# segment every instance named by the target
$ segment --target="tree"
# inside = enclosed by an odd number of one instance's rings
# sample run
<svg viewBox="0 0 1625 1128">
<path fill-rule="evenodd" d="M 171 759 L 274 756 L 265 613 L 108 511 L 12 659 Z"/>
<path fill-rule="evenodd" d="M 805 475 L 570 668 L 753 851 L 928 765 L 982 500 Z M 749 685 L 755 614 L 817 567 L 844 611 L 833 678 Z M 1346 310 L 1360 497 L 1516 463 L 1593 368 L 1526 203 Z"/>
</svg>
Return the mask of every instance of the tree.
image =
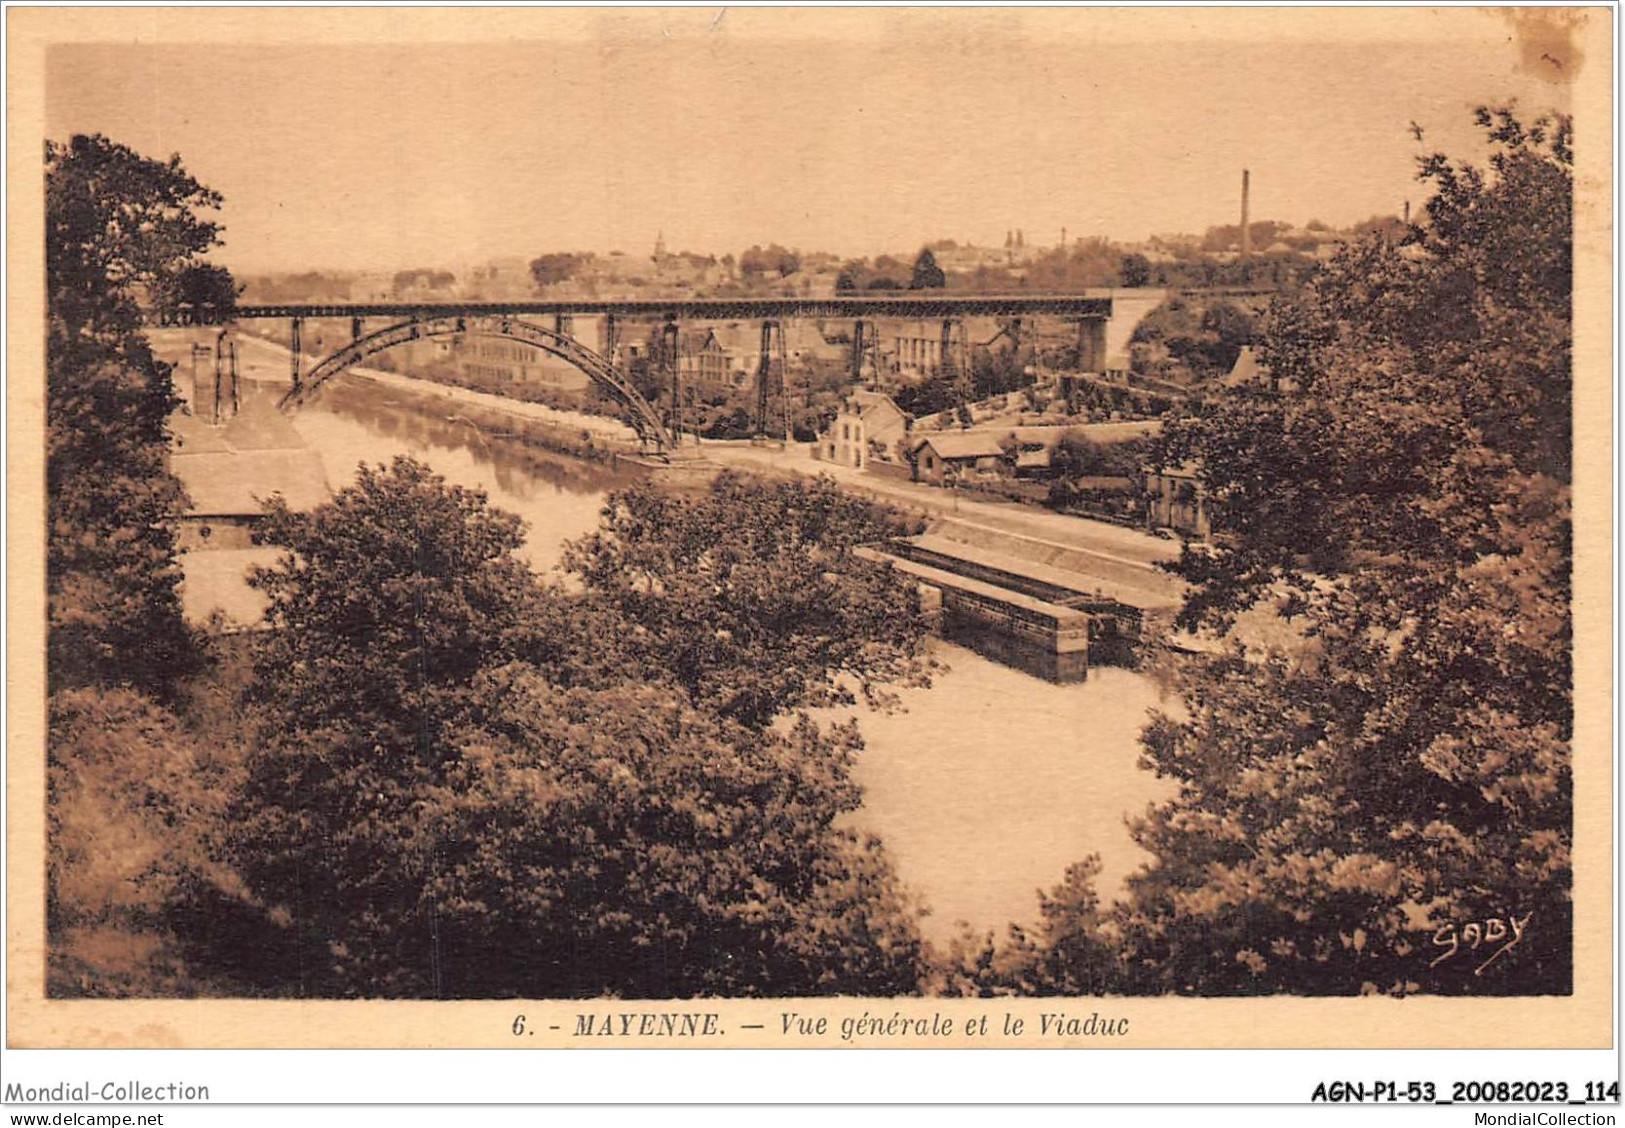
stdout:
<svg viewBox="0 0 1625 1128">
<path fill-rule="evenodd" d="M 199 263 L 183 268 L 164 288 L 154 291 L 153 304 L 161 319 L 190 317 L 200 322 L 215 324 L 230 320 L 243 287 L 236 283 L 229 270 L 216 264 Z"/>
<path fill-rule="evenodd" d="M 1151 276 L 1151 262 L 1143 255 L 1135 252 L 1122 256 L 1120 268 L 1122 286 L 1129 288 L 1139 288 L 1149 285 Z"/>
<path fill-rule="evenodd" d="M 455 285 L 456 277 L 452 272 L 427 268 L 418 268 L 396 272 L 392 280 L 392 291 L 398 295 L 419 287 L 434 290 L 445 290 Z M 535 264 L 533 261 L 532 270 L 534 275 Z"/>
<path fill-rule="evenodd" d="M 1148 457 L 1150 444 L 1144 439 L 1130 439 L 1109 443 L 1092 440 L 1083 431 L 1067 430 L 1053 448 L 1050 459 L 1050 468 L 1059 477 L 1068 478 L 1110 476 L 1135 476 Z"/>
<path fill-rule="evenodd" d="M 913 266 L 909 289 L 914 290 L 943 288 L 946 284 L 945 274 L 939 266 L 931 249 L 927 247 L 920 252 Z"/>
<path fill-rule="evenodd" d="M 200 210 L 219 208 L 222 197 L 192 179 L 176 154 L 167 163 L 148 159 L 99 135 L 75 135 L 66 146 L 47 141 L 45 152 L 47 299 L 50 313 L 68 338 L 122 341 L 135 333 L 142 323 L 141 305 L 155 291 L 164 291 L 209 248 L 219 242 L 219 224 L 199 217 Z"/>
<path fill-rule="evenodd" d="M 529 269 L 536 287 L 544 287 L 564 282 L 574 277 L 592 262 L 594 256 L 590 253 L 576 253 L 557 252 L 542 255 L 530 262 Z"/>
<path fill-rule="evenodd" d="M 843 492 L 829 479 L 771 484 L 725 472 L 705 496 L 688 500 L 641 487 L 611 495 L 602 530 L 569 547 L 565 562 L 594 594 L 639 628 L 639 645 L 703 704 L 750 726 L 761 727 L 786 710 L 851 701 L 855 691 L 880 701 L 886 682 L 910 682 L 923 674 L 917 652 L 924 630 L 916 591 L 887 566 L 858 557 L 854 548 L 900 534 L 906 526 L 900 517 Z"/>
<path fill-rule="evenodd" d="M 523 542 L 522 522 L 514 515 L 489 507 L 483 492 L 450 485 L 420 462 L 402 456 L 387 468 L 359 466 L 356 481 L 310 513 L 295 513 L 277 496 L 269 500 L 259 539 L 286 550 L 276 567 L 256 569 L 250 582 L 268 596 L 267 631 L 256 651 L 258 696 L 274 710 L 277 727 L 294 739 L 339 725 L 402 749 L 434 742 L 434 730 L 454 720 L 459 694 L 485 666 L 519 657 L 526 607 L 540 595 L 534 575 L 515 553 Z"/>
<path fill-rule="evenodd" d="M 963 389 L 957 380 L 934 377 L 900 388 L 893 399 L 904 412 L 916 417 L 950 412 L 961 403 Z"/>
<path fill-rule="evenodd" d="M 226 799 L 236 784 L 237 760 L 231 749 L 192 740 L 161 707 L 128 690 L 71 689 L 52 695 L 48 744 L 47 989 L 52 996 L 145 996 L 207 993 L 219 983 L 195 968 L 189 952 L 201 909 L 219 923 L 222 904 L 246 909 L 247 895 L 240 877 L 221 860 Z"/>
<path fill-rule="evenodd" d="M 803 717 L 788 733 L 746 730 L 686 704 L 674 688 L 631 684 L 606 690 L 561 690 L 531 669 L 511 666 L 484 682 L 485 722 L 465 738 L 444 785 L 457 801 L 439 806 L 424 838 L 444 844 L 428 892 L 438 896 L 442 976 L 485 989 L 448 992 L 539 997 L 866 994 L 914 993 L 922 969 L 917 928 L 877 841 L 835 826 L 836 817 L 859 806 L 848 766 L 860 743 L 851 727 L 824 734 Z"/>
<path fill-rule="evenodd" d="M 526 605 L 539 594 L 534 578 L 514 553 L 522 541 L 519 519 L 488 507 L 483 494 L 448 485 L 415 460 L 399 459 L 390 468 L 360 468 L 355 483 L 309 514 L 294 513 L 273 497 L 261 537 L 287 551 L 276 566 L 257 570 L 251 581 L 268 595 L 268 630 L 256 648 L 252 694 L 266 714 L 235 817 L 235 847 L 244 873 L 270 906 L 292 906 L 281 945 L 267 942 L 267 979 L 318 993 L 391 993 L 403 975 L 418 983 L 401 949 L 403 924 L 422 895 L 401 868 L 417 804 L 433 799 L 445 773 L 445 744 L 467 720 L 474 679 L 484 667 L 515 660 Z"/>
<path fill-rule="evenodd" d="M 801 264 L 799 255 L 775 243 L 765 249 L 754 245 L 740 256 L 739 269 L 741 274 L 750 277 L 776 273 L 780 277 L 787 277 L 800 269 Z"/>
<path fill-rule="evenodd" d="M 1571 158 L 1566 118 L 1523 125 L 1505 110 L 1478 113 L 1494 149 L 1488 172 L 1435 155 L 1421 165 L 1434 193 L 1406 246 L 1376 236 L 1344 251 L 1294 305 L 1279 307 L 1264 334 L 1265 361 L 1298 392 L 1254 391 L 1209 401 L 1201 413 L 1169 425 L 1164 460 L 1198 459 L 1216 531 L 1212 545 L 1187 545 L 1176 569 L 1193 585 L 1180 617 L 1185 627 L 1223 633 L 1244 610 L 1270 628 L 1230 637 L 1221 655 L 1187 660 L 1175 675 L 1186 713 L 1156 716 L 1144 735 L 1147 765 L 1178 783 L 1180 792 L 1136 825 L 1135 836 L 1158 860 L 1130 880 L 1130 895 L 1095 932 L 1120 941 L 1123 989 L 1157 994 L 1564 993 L 1571 988 L 1571 557 L 1569 465 Z M 1496 939 L 1469 946 L 1468 923 Z"/>
<path fill-rule="evenodd" d="M 1138 879 L 1127 933 L 1131 962 L 1163 990 L 1561 993 L 1570 987 L 1571 669 L 1569 466 L 1571 159 L 1566 118 L 1523 126 L 1506 110 L 1478 114 L 1494 148 L 1490 172 L 1431 156 L 1420 174 L 1435 187 L 1423 225 L 1404 248 L 1377 237 L 1346 251 L 1310 289 L 1300 310 L 1270 326 L 1263 351 L 1277 374 L 1303 381 L 1306 393 L 1232 398 L 1174 432 L 1169 453 L 1200 458 L 1219 537 L 1210 551 L 1187 548 L 1179 570 L 1197 586 L 1181 617 L 1189 625 L 1223 625 L 1244 608 L 1273 602 L 1305 640 L 1295 651 L 1260 659 L 1237 652 L 1190 670 L 1183 682 L 1190 720 L 1158 719 L 1147 733 L 1148 760 L 1183 788 L 1137 832 L 1162 863 Z M 1490 948 L 1439 962 L 1444 936 L 1472 920 L 1529 918 L 1543 923 L 1492 963 Z"/>
<path fill-rule="evenodd" d="M 1244 309 L 1229 300 L 1173 297 L 1152 310 L 1135 328 L 1130 340 L 1137 364 L 1148 375 L 1189 382 L 1217 379 L 1225 375 L 1234 365 L 1242 346 L 1257 341 L 1260 331 L 1256 319 Z"/>
<path fill-rule="evenodd" d="M 1025 361 L 1031 361 L 1035 351 L 1029 346 L 993 349 L 979 345 L 971 351 L 971 382 L 973 393 L 978 400 L 1018 390 L 1033 383 L 1034 379 Z"/>
<path fill-rule="evenodd" d="M 1093 884 L 1101 869 L 1098 855 L 1068 867 L 1064 882 L 1049 894 L 1040 894 L 1040 927 L 1032 931 L 1018 925 L 1011 926 L 1008 942 L 1001 945 L 991 933 L 983 936 L 963 935 L 951 943 L 949 954 L 936 973 L 938 993 L 969 997 L 1029 996 L 1040 995 L 1095 996 L 1122 991 L 1123 980 L 1119 953 L 1104 931 L 1109 912 L 1101 907 Z"/>
<path fill-rule="evenodd" d="M 47 446 L 49 673 L 51 686 L 128 683 L 160 694 L 193 663 L 197 650 L 180 614 L 173 519 L 185 505 L 184 491 L 163 465 L 169 442 L 167 419 L 177 405 L 168 367 L 155 358 L 140 332 L 145 308 L 157 310 L 200 287 L 217 302 L 236 292 L 227 274 L 196 259 L 218 240 L 218 226 L 197 213 L 218 206 L 221 198 L 187 175 L 177 155 L 166 162 L 151 161 L 98 135 L 46 146 Z"/>
<path fill-rule="evenodd" d="M 434 997 L 875 993 L 912 991 L 920 973 L 918 930 L 877 844 L 834 824 L 859 801 L 847 769 L 858 744 L 851 728 L 821 732 L 805 718 L 787 729 L 747 726 L 698 702 L 646 627 L 608 601 L 541 586 L 514 554 L 521 541 L 519 521 L 404 458 L 388 469 L 362 470 L 356 483 L 307 516 L 272 502 L 266 535 L 288 554 L 254 579 L 270 596 L 271 631 L 259 647 L 256 690 L 268 713 L 235 816 L 237 858 L 269 915 L 258 958 L 269 983 L 306 995 Z M 751 518 L 737 512 L 718 522 L 723 528 Z"/>
</svg>

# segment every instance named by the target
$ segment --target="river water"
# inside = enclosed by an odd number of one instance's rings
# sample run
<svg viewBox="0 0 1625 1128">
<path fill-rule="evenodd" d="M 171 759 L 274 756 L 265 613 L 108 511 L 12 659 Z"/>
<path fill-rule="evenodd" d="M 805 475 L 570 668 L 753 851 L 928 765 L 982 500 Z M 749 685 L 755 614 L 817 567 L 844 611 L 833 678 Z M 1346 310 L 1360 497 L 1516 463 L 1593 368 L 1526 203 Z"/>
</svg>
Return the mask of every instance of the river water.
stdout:
<svg viewBox="0 0 1625 1128">
<path fill-rule="evenodd" d="M 1058 884 L 1067 866 L 1094 852 L 1101 855 L 1100 893 L 1109 900 L 1125 876 L 1148 858 L 1128 835 L 1126 820 L 1171 790 L 1139 765 L 1138 733 L 1160 696 L 1152 679 L 1133 671 L 1097 666 L 1083 683 L 1056 685 L 995 663 L 959 646 L 934 639 L 934 656 L 945 665 L 928 688 L 905 690 L 898 712 L 857 711 L 866 744 L 855 773 L 865 792 L 864 806 L 853 822 L 882 836 L 902 879 L 931 912 L 922 925 L 928 938 L 942 945 L 959 931 L 959 922 L 1002 934 L 1010 921 L 1031 922 L 1037 914 L 1036 890 Z M 337 383 L 293 416 L 295 429 L 321 454 L 329 483 L 337 490 L 352 480 L 357 462 L 377 463 L 412 454 L 452 482 L 485 490 L 494 504 L 520 515 L 528 525 L 526 555 L 539 571 L 554 569 L 563 543 L 593 529 L 608 491 L 634 479 L 609 467 L 527 449 L 483 434 L 436 400 L 379 387 Z"/>
</svg>

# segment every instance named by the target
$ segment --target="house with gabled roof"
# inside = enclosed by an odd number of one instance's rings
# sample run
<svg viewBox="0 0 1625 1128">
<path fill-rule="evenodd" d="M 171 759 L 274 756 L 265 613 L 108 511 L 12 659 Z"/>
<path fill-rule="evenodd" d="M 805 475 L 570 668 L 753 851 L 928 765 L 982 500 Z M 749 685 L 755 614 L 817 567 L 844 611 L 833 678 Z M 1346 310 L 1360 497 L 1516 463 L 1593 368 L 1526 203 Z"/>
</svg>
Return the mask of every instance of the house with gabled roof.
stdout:
<svg viewBox="0 0 1625 1128">
<path fill-rule="evenodd" d="M 896 453 L 899 442 L 907 435 L 911 420 L 886 394 L 860 389 L 848 394 L 839 413 L 814 445 L 814 457 L 832 463 L 862 469 L 870 468 L 875 461 L 900 465 Z"/>
</svg>

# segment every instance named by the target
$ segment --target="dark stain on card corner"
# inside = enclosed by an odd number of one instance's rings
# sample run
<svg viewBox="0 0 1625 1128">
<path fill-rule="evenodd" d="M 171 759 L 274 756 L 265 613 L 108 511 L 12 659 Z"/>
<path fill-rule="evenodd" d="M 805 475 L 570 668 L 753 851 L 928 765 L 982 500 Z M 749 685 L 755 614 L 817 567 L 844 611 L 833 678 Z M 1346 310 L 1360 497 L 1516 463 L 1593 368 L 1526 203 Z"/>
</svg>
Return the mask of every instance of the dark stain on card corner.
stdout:
<svg viewBox="0 0 1625 1128">
<path fill-rule="evenodd" d="M 1585 58 L 1575 39 L 1575 32 L 1591 17 L 1587 11 L 1568 8 L 1545 8 L 1523 7 L 1498 9 L 1498 13 L 1511 29 L 1510 41 L 1516 42 L 1519 49 L 1519 70 L 1555 84 L 1569 84 L 1577 78 Z"/>
</svg>

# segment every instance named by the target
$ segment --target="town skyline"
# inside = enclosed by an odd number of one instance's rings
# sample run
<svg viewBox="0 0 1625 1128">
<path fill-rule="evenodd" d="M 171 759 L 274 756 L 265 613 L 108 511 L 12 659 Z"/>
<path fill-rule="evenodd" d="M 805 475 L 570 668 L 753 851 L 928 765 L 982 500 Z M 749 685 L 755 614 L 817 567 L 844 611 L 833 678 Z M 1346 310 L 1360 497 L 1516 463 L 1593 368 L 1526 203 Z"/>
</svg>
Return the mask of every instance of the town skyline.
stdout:
<svg viewBox="0 0 1625 1128">
<path fill-rule="evenodd" d="M 978 34 L 920 12 L 883 22 L 821 21 L 817 28 L 761 13 L 685 11 L 622 20 L 619 36 L 590 51 L 570 38 L 571 21 L 529 12 L 537 37 L 524 42 L 342 45 L 60 44 L 47 53 L 46 135 L 98 132 L 153 157 L 179 153 L 198 178 L 224 195 L 225 244 L 213 257 L 239 273 L 448 266 L 560 251 L 647 253 L 661 235 L 670 250 L 720 255 L 770 243 L 849 257 L 902 253 L 940 239 L 993 247 L 1019 227 L 1032 247 L 1056 246 L 1061 235 L 1128 242 L 1238 222 L 1241 169 L 1252 170 L 1252 217 L 1346 227 L 1416 200 L 1416 157 L 1433 149 L 1471 150 L 1470 105 L 1516 100 L 1527 115 L 1567 108 L 1567 88 L 1549 81 L 1504 17 L 1463 14 L 1401 44 L 1370 36 L 1329 46 L 1306 37 L 1323 13 L 1276 18 L 1250 39 L 1244 19 L 1204 20 L 1204 39 L 1135 42 L 1134 23 L 1106 12 L 984 14 Z M 1166 12 L 1140 22 L 1174 33 Z M 928 80 L 940 66 L 957 75 L 947 86 Z"/>
</svg>

